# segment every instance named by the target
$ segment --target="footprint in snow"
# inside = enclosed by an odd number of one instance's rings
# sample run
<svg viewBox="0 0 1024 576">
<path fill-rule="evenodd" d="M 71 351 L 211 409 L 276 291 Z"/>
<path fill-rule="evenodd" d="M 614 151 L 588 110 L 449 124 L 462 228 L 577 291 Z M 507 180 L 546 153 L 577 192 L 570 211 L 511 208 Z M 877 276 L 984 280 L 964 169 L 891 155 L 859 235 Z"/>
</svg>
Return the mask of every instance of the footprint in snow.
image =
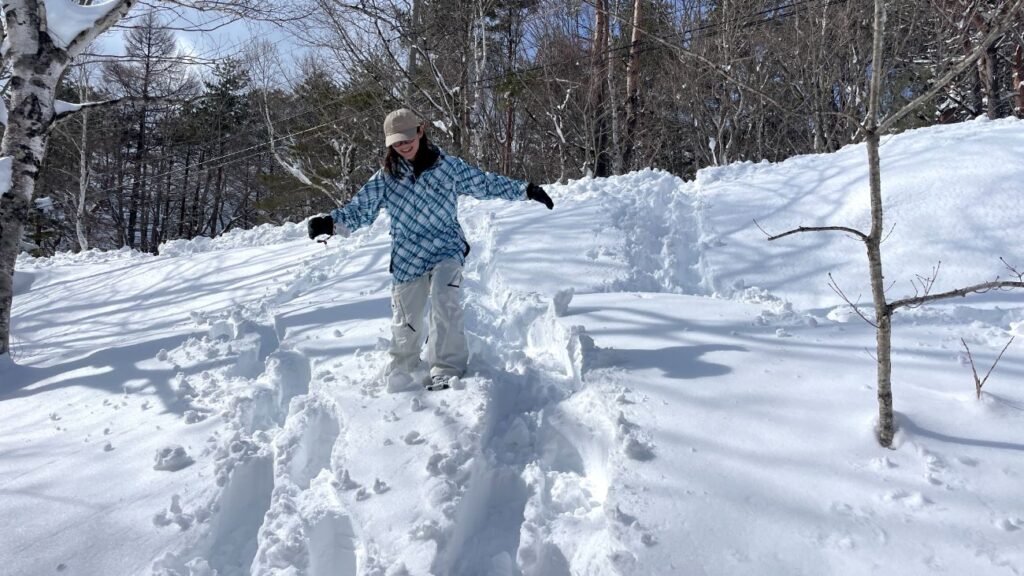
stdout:
<svg viewBox="0 0 1024 576">
<path fill-rule="evenodd" d="M 871 459 L 871 467 L 879 471 L 896 468 L 899 466 L 890 460 L 886 455 L 882 457 Z"/>
<path fill-rule="evenodd" d="M 920 492 L 909 492 L 902 490 L 893 490 L 885 493 L 882 498 L 886 502 L 897 502 L 902 504 L 906 507 L 912 509 L 921 509 L 935 503 Z"/>
<path fill-rule="evenodd" d="M 997 520 L 994 524 L 999 529 L 1008 532 L 1012 532 L 1024 529 L 1024 519 L 1018 518 L 1005 518 Z"/>
<path fill-rule="evenodd" d="M 969 467 L 976 467 L 981 462 L 974 458 L 961 456 L 956 458 L 959 463 Z"/>
</svg>

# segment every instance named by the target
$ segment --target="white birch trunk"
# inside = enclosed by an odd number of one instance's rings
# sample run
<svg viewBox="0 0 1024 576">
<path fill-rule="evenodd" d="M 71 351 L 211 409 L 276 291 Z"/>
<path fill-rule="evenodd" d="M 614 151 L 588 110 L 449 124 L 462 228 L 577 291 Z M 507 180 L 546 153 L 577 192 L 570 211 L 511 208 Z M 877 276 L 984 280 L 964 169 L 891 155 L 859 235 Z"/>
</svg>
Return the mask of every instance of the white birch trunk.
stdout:
<svg viewBox="0 0 1024 576">
<path fill-rule="evenodd" d="M 636 143 L 636 132 L 638 120 L 639 96 L 639 66 L 640 44 L 639 30 L 642 19 L 642 0 L 634 0 L 630 47 L 626 73 L 626 114 L 624 130 L 624 142 L 622 150 L 622 169 L 627 172 L 633 168 L 634 147 Z"/>
<path fill-rule="evenodd" d="M 484 88 L 482 80 L 486 74 L 488 55 L 488 44 L 487 39 L 485 6 L 483 0 L 479 0 L 476 4 L 476 16 L 477 24 L 473 44 L 474 80 L 473 101 L 471 107 L 469 126 L 470 138 L 470 155 L 476 162 L 483 158 L 483 140 L 481 131 L 474 128 L 483 124 L 483 114 Z"/>
<path fill-rule="evenodd" d="M 55 115 L 54 107 L 56 87 L 72 58 L 83 51 L 96 37 L 123 17 L 137 0 L 113 0 L 103 13 L 97 12 L 95 23 L 72 38 L 55 38 L 48 29 L 44 2 L 31 0 L 3 0 L 2 5 L 7 37 L 6 47 L 3 56 L 11 65 L 10 94 L 7 128 L 0 144 L 0 157 L 10 158 L 11 177 L 9 190 L 0 190 L 0 360 L 9 359 L 14 266 L 22 234 L 29 217 L 30 207 Z"/>
</svg>

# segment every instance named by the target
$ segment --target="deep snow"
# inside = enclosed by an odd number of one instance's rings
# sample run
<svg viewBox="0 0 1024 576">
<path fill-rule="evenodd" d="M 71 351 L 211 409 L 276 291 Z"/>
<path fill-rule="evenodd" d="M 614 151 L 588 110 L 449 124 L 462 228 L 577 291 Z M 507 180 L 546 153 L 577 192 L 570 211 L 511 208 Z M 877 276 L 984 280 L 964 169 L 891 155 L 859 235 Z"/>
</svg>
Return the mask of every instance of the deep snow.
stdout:
<svg viewBox="0 0 1024 576">
<path fill-rule="evenodd" d="M 800 225 L 866 226 L 867 194 L 863 147 L 851 146 L 836 154 L 702 170 L 693 183 L 656 171 L 549 186 L 557 207 L 550 213 L 534 203 L 465 202 L 462 219 L 473 248 L 466 270 L 465 298 L 473 359 L 456 389 L 441 393 L 394 389 L 379 379 L 388 339 L 387 222 L 323 246 L 308 241 L 301 224 L 233 232 L 221 238 L 169 243 L 157 258 L 126 251 L 18 259 L 14 313 L 15 365 L 0 369 L 5 434 L 0 435 L 0 563 L 10 574 L 462 574 L 1024 574 L 1024 501 L 1020 497 L 1024 362 L 1018 341 L 1009 347 L 978 401 L 960 338 L 966 339 L 983 373 L 1013 334 L 1024 334 L 1024 294 L 997 292 L 898 313 L 895 326 L 894 385 L 899 431 L 892 451 L 874 442 L 873 332 L 826 286 L 830 271 L 850 297 L 867 296 L 863 248 L 841 234 L 802 235 L 769 243 L 752 220 L 773 233 Z M 893 298 L 912 293 L 910 280 L 942 262 L 936 291 L 1007 275 L 999 258 L 1024 267 L 1019 231 L 1024 122 L 1009 120 L 929 128 L 892 137 L 883 144 L 883 184 L 892 232 L 882 248 Z"/>
</svg>

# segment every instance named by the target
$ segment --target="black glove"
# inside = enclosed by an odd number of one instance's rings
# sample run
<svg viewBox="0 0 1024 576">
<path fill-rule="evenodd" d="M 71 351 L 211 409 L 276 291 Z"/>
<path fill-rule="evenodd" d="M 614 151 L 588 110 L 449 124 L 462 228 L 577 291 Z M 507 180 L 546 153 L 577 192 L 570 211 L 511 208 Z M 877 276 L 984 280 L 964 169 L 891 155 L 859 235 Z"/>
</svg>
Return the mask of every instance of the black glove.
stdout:
<svg viewBox="0 0 1024 576">
<path fill-rule="evenodd" d="M 535 184 L 529 183 L 526 190 L 527 197 L 532 200 L 539 202 L 545 205 L 549 210 L 553 209 L 554 204 L 549 195 L 545 192 L 543 188 Z"/>
<path fill-rule="evenodd" d="M 308 222 L 308 232 L 310 239 L 315 239 L 322 235 L 332 236 L 334 232 L 334 219 L 329 215 L 321 214 L 310 218 Z"/>
</svg>

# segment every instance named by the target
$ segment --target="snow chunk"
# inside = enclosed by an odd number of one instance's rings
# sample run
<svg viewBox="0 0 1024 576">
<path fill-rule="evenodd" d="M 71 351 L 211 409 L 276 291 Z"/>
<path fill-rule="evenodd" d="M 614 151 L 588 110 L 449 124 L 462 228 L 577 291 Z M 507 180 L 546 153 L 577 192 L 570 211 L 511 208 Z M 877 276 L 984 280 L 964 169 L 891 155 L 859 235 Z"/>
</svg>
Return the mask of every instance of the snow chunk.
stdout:
<svg viewBox="0 0 1024 576">
<path fill-rule="evenodd" d="M 66 102 L 61 100 L 55 100 L 54 109 L 55 114 L 59 116 L 61 115 L 79 111 L 83 108 L 83 104 Z"/>
<path fill-rule="evenodd" d="M 194 463 L 194 460 L 190 457 L 182 446 L 178 445 L 170 445 L 157 451 L 155 458 L 154 470 L 178 471 L 187 467 Z"/>
<path fill-rule="evenodd" d="M 96 22 L 104 17 L 120 3 L 113 0 L 96 5 L 86 6 L 67 0 L 44 0 L 47 13 L 47 25 L 54 44 L 61 48 L 66 48 L 78 35 L 94 26 Z"/>
<path fill-rule="evenodd" d="M 553 313 L 557 317 L 562 317 L 567 314 L 569 305 L 573 298 L 575 291 L 573 287 L 569 287 L 569 288 L 557 291 L 552 300 L 551 305 Z"/>
</svg>

